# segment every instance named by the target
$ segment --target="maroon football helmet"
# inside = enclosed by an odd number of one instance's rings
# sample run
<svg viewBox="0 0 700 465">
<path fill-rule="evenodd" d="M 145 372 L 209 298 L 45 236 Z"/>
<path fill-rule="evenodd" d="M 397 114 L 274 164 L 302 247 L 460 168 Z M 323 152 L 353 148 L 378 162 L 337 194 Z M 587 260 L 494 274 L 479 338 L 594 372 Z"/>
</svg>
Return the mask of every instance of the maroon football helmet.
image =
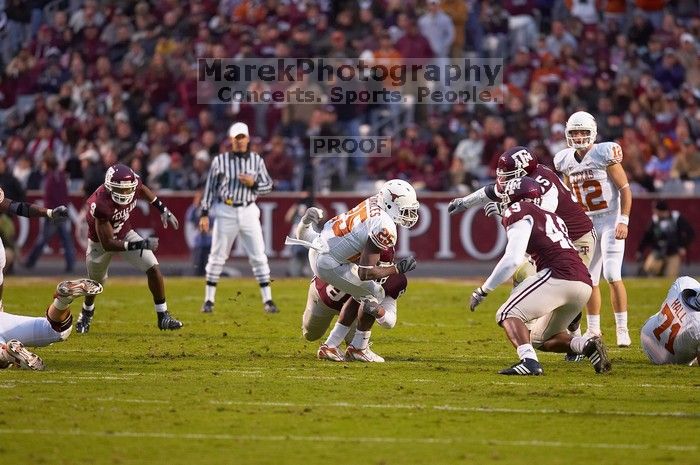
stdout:
<svg viewBox="0 0 700 465">
<path fill-rule="evenodd" d="M 496 172 L 497 176 L 497 183 L 501 185 L 505 184 L 508 180 L 531 175 L 537 166 L 538 163 L 536 157 L 527 150 L 527 148 L 520 146 L 516 146 L 506 151 L 499 156 Z"/>
<path fill-rule="evenodd" d="M 118 164 L 110 167 L 106 172 L 104 186 L 109 191 L 114 202 L 121 205 L 126 205 L 132 202 L 138 185 L 137 175 L 130 168 L 122 164 Z"/>
<path fill-rule="evenodd" d="M 529 200 L 539 206 L 542 193 L 540 184 L 528 176 L 519 178 L 512 179 L 505 183 L 505 185 L 500 187 L 499 194 L 501 197 L 501 202 L 505 208 L 518 201 Z"/>
</svg>

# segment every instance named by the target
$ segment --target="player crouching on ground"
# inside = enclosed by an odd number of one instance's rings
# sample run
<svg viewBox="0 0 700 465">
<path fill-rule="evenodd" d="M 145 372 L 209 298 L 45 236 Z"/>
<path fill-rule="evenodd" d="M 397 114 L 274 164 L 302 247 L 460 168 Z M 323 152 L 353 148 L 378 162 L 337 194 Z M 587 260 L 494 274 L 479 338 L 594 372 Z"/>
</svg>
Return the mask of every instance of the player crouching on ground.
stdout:
<svg viewBox="0 0 700 465">
<path fill-rule="evenodd" d="M 692 278 L 685 276 L 677 279 L 671 287 L 660 311 L 648 319 L 641 331 L 641 341 L 643 350 L 653 364 L 700 364 L 700 282 Z"/>
<path fill-rule="evenodd" d="M 25 346 L 40 347 L 66 340 L 71 333 L 73 319 L 69 307 L 76 297 L 100 294 L 104 288 L 95 281 L 87 279 L 72 280 L 58 283 L 52 304 L 47 309 L 45 317 L 32 317 L 15 315 L 0 311 L 0 369 L 6 368 L 13 365 L 19 368 L 35 370 L 44 370 L 44 363 L 40 357 L 26 349 Z"/>
<path fill-rule="evenodd" d="M 306 307 L 302 319 L 302 334 L 307 341 L 315 341 L 321 338 L 327 331 L 333 318 L 338 316 L 346 302 L 350 299 L 350 295 L 328 284 L 318 277 L 314 276 L 309 287 Z M 380 303 L 376 319 L 378 324 L 387 329 L 393 328 L 397 320 L 397 300 L 405 291 L 407 287 L 406 274 L 396 274 L 379 281 L 385 291 L 385 297 Z M 393 258 L 394 252 L 393 248 L 382 252 L 378 266 L 393 266 Z M 346 343 L 350 346 L 354 337 L 357 324 L 356 319 L 345 338 Z M 360 356 L 359 361 L 384 361 L 377 355 L 377 359 L 371 360 Z M 347 361 L 353 361 L 352 357 Z"/>
<path fill-rule="evenodd" d="M 154 254 L 158 247 L 158 238 L 142 238 L 132 227 L 129 219 L 130 213 L 136 206 L 138 196 L 144 198 L 159 211 L 163 227 L 167 228 L 170 223 L 177 230 L 179 226 L 177 219 L 129 167 L 118 163 L 107 170 L 104 183 L 87 199 L 88 211 L 86 218 L 88 225 L 88 245 L 86 253 L 86 262 L 88 277 L 102 284 L 108 276 L 108 269 L 113 255 L 120 255 L 133 266 L 146 273 L 148 280 L 148 286 L 154 301 L 158 327 L 162 330 L 176 330 L 182 327 L 182 323 L 171 316 L 167 308 L 163 277 L 160 271 L 158 262 Z M 95 295 L 89 295 L 85 298 L 81 314 L 76 324 L 76 332 L 81 333 L 88 333 L 94 313 Z"/>
<path fill-rule="evenodd" d="M 496 313 L 496 319 L 517 351 L 520 361 L 512 366 L 498 373 L 506 375 L 539 375 L 544 373 L 534 348 L 549 352 L 584 354 L 591 361 L 597 373 L 608 372 L 611 367 L 604 344 L 598 336 L 572 336 L 565 330 L 591 296 L 592 286 L 590 276 L 568 235 L 566 226 L 560 217 L 539 207 L 541 188 L 533 178 L 525 177 L 509 181 L 500 189 L 503 206 L 503 225 L 506 229 L 508 241 L 504 255 L 483 285 L 473 292 L 470 301 L 470 308 L 473 312 L 492 290 L 508 280 L 525 259 L 526 253 L 535 259 L 538 273 L 526 279 L 512 291 L 510 296 Z"/>
<path fill-rule="evenodd" d="M 297 231 L 297 239 L 287 238 L 286 243 L 303 245 L 309 248 L 309 261 L 314 274 L 327 283 L 351 296 L 343 307 L 337 322 L 324 344 L 320 346 L 317 355 L 319 359 L 342 362 L 348 359 L 382 362 L 383 358 L 371 351 L 369 347 L 371 328 L 376 318 L 382 316 L 380 303 L 384 300 L 385 292 L 378 280 L 397 274 L 404 274 L 416 268 L 415 257 L 408 257 L 391 266 L 379 266 L 381 252 L 395 246 L 397 237 L 396 225 L 411 229 L 417 222 L 419 205 L 415 191 L 411 185 L 401 180 L 392 180 L 385 183 L 377 194 L 368 198 L 352 209 L 327 221 L 319 234 L 311 227 L 322 218 L 320 210 L 311 207 L 305 215 Z M 356 332 L 344 355 L 338 347 L 351 330 L 351 325 L 358 319 Z"/>
</svg>

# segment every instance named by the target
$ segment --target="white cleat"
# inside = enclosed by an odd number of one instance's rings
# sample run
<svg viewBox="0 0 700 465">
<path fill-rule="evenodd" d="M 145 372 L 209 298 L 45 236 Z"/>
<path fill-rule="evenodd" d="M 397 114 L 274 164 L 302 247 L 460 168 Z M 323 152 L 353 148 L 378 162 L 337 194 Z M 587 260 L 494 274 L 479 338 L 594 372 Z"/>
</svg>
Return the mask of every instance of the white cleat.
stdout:
<svg viewBox="0 0 700 465">
<path fill-rule="evenodd" d="M 345 353 L 345 358 L 349 361 L 373 362 L 377 363 L 381 363 L 385 362 L 385 359 L 372 351 L 369 346 L 364 349 L 359 349 L 349 344 Z"/>
<path fill-rule="evenodd" d="M 4 350 L 5 354 L 11 363 L 21 368 L 40 371 L 44 370 L 44 364 L 41 358 L 37 355 L 27 350 L 19 340 L 11 340 L 6 343 L 5 348 L 0 350 Z"/>
<path fill-rule="evenodd" d="M 75 297 L 100 294 L 103 290 L 103 286 L 96 281 L 89 279 L 80 279 L 74 280 L 64 281 L 58 284 L 56 290 L 57 295 L 61 297 Z"/>
<path fill-rule="evenodd" d="M 618 347 L 630 347 L 631 343 L 631 339 L 627 328 L 619 328 L 621 329 L 617 329 L 616 333 L 617 339 L 617 343 Z"/>
<path fill-rule="evenodd" d="M 318 359 L 331 361 L 338 362 L 346 362 L 345 357 L 338 347 L 334 347 L 323 344 L 319 348 L 317 354 Z"/>
</svg>

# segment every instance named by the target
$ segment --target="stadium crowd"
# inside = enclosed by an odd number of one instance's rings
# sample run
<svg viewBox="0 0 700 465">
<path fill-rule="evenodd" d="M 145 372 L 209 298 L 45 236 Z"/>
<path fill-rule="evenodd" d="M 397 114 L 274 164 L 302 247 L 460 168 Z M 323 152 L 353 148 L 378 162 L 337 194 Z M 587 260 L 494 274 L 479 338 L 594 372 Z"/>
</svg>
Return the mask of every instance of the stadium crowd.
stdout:
<svg viewBox="0 0 700 465">
<path fill-rule="evenodd" d="M 262 154 L 278 190 L 355 189 L 362 180 L 398 178 L 410 180 L 418 189 L 434 191 L 468 191 L 493 175 L 498 154 L 515 145 L 527 145 L 546 165 L 565 144 L 564 124 L 569 114 L 581 108 L 596 115 L 600 140 L 620 142 L 625 155 L 623 163 L 636 191 L 694 193 L 700 174 L 700 67 L 699 57 L 700 13 L 697 0 L 622 0 L 602 2 L 575 0 L 469 0 L 316 0 L 220 0 L 78 1 L 0 0 L 0 91 L 0 182 L 7 191 L 41 188 L 45 158 L 53 159 L 69 178 L 70 191 L 88 194 L 103 181 L 105 167 L 119 161 L 129 165 L 156 189 L 192 190 L 202 186 L 211 156 L 227 148 L 226 130 L 233 121 L 244 121 L 252 128 L 252 150 Z M 416 105 L 394 134 L 391 158 L 352 159 L 344 170 L 322 170 L 322 162 L 309 156 L 310 135 L 357 134 L 361 125 L 377 125 L 375 116 L 388 114 L 381 106 L 309 104 L 205 105 L 197 104 L 197 57 L 366 57 L 399 61 L 404 58 L 503 57 L 505 62 L 502 105 Z"/>
</svg>

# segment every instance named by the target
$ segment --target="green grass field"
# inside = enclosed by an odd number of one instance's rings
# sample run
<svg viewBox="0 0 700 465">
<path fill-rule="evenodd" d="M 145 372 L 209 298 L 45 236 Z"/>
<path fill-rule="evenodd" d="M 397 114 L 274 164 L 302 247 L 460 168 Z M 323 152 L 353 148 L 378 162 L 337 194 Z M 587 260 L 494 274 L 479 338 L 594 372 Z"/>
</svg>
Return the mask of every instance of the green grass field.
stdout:
<svg viewBox="0 0 700 465">
<path fill-rule="evenodd" d="M 307 280 L 281 280 L 274 283 L 275 299 L 283 313 L 264 315 L 254 280 L 222 280 L 216 310 L 211 316 L 199 313 L 204 286 L 201 279 L 167 279 L 170 311 L 186 323 L 182 331 L 165 333 L 158 331 L 145 279 L 112 279 L 99 300 L 90 334 L 73 334 L 67 342 L 36 350 L 47 364 L 44 373 L 11 369 L 0 371 L 0 457 L 5 464 L 376 464 L 700 464 L 699 368 L 649 365 L 639 346 L 639 327 L 659 306 L 670 282 L 659 280 L 628 280 L 634 346 L 628 349 L 610 348 L 614 371 L 608 375 L 596 375 L 589 362 L 565 363 L 560 355 L 541 354 L 545 377 L 500 377 L 496 371 L 513 363 L 517 356 L 494 321 L 494 312 L 507 294 L 504 286 L 472 314 L 466 306 L 472 283 L 414 279 L 399 303 L 399 322 L 394 330 L 374 329 L 374 351 L 386 357 L 387 364 L 333 363 L 315 360 L 316 344 L 301 339 L 300 321 L 306 299 Z M 55 282 L 12 278 L 6 280 L 5 307 L 12 313 L 41 315 L 48 304 Z M 609 304 L 604 307 L 603 330 L 615 338 Z"/>
</svg>

